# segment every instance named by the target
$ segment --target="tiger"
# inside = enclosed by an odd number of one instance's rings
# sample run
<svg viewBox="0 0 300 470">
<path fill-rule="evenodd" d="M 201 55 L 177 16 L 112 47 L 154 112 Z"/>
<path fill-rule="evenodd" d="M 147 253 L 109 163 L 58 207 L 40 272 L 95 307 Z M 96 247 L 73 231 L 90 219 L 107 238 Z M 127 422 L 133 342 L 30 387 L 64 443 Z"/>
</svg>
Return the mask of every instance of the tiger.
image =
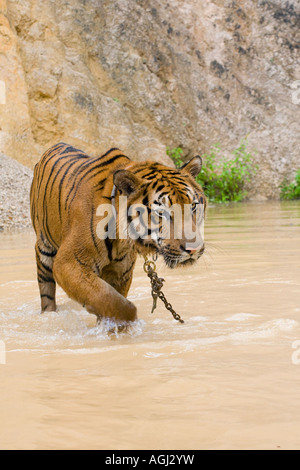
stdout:
<svg viewBox="0 0 300 470">
<path fill-rule="evenodd" d="M 194 219 L 195 208 L 201 204 L 206 211 L 207 201 L 203 189 L 196 181 L 196 176 L 200 173 L 202 165 L 202 157 L 196 156 L 179 168 L 172 168 L 152 160 L 139 162 L 134 161 L 117 148 L 112 148 L 100 156 L 92 157 L 68 144 L 61 142 L 46 151 L 35 166 L 30 193 L 30 208 L 31 218 L 36 237 L 35 249 L 37 269 L 37 278 L 41 302 L 41 313 L 57 311 L 56 296 L 56 286 L 59 285 L 71 299 L 82 305 L 90 313 L 96 315 L 99 321 L 104 318 L 109 318 L 122 323 L 134 322 L 137 318 L 137 308 L 127 297 L 132 283 L 134 267 L 138 256 L 162 256 L 167 266 L 174 268 L 193 264 L 203 255 L 205 248 L 204 241 L 189 246 L 184 235 L 176 238 L 173 230 L 169 231 L 169 238 L 163 237 L 158 230 L 148 230 L 147 236 L 118 237 L 118 223 L 115 237 L 99 236 L 99 226 L 104 217 L 100 218 L 97 211 L 99 207 L 110 205 L 118 215 L 121 198 L 126 199 L 128 208 L 141 204 L 150 220 L 154 219 L 150 208 L 154 207 L 160 224 L 164 214 L 168 214 L 171 228 L 173 223 L 172 214 L 167 210 L 175 204 L 182 207 L 186 204 L 191 206 L 191 216 L 192 226 L 197 229 L 197 223 Z M 134 215 L 125 213 L 127 226 L 134 222 Z"/>
</svg>

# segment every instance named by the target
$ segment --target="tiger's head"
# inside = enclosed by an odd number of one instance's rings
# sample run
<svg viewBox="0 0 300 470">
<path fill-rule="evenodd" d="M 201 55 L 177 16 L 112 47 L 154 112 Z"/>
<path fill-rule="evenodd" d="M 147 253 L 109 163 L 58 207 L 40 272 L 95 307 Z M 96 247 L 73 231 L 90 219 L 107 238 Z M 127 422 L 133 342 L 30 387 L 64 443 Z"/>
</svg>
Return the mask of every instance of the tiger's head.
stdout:
<svg viewBox="0 0 300 470">
<path fill-rule="evenodd" d="M 194 264 L 201 256 L 205 249 L 203 232 L 205 211 L 207 202 L 203 190 L 196 181 L 196 176 L 200 173 L 202 165 L 201 157 L 197 156 L 184 165 L 179 169 L 173 169 L 158 163 L 149 162 L 141 163 L 132 163 L 124 169 L 116 171 L 114 175 L 114 187 L 126 202 L 126 210 L 122 223 L 126 225 L 128 231 L 128 235 L 134 242 L 138 252 L 143 255 L 158 254 L 162 256 L 167 266 L 172 268 Z M 118 206 L 120 212 L 120 197 Z"/>
</svg>

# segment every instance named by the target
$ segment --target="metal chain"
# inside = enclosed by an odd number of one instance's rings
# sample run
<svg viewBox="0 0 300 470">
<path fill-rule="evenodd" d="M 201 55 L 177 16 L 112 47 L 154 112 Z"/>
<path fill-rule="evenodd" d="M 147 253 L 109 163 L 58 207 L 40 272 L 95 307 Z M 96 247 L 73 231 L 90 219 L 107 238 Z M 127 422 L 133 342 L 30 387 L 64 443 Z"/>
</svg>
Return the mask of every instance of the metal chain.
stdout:
<svg viewBox="0 0 300 470">
<path fill-rule="evenodd" d="M 161 290 L 163 286 L 164 280 L 163 278 L 159 278 L 156 272 L 156 265 L 154 261 L 149 261 L 147 257 L 145 257 L 144 270 L 147 275 L 150 279 L 151 283 L 151 289 L 152 287 L 151 293 L 153 300 L 153 305 L 151 313 L 153 313 L 157 306 L 157 298 L 160 298 L 164 304 L 167 310 L 171 312 L 175 320 L 179 321 L 180 323 L 184 323 L 184 320 L 180 316 L 180 315 L 176 313 L 172 306 L 167 300 L 165 296 Z"/>
</svg>

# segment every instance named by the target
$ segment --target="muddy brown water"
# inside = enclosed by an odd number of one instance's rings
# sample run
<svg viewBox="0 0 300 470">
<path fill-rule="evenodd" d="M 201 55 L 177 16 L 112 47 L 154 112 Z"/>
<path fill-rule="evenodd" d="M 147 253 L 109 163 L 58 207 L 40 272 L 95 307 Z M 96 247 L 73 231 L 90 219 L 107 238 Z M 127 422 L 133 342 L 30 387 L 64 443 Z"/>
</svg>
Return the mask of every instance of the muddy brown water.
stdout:
<svg viewBox="0 0 300 470">
<path fill-rule="evenodd" d="M 300 206 L 299 202 L 274 203 L 251 203 L 210 208 L 205 229 L 207 253 L 196 267 L 170 271 L 158 261 L 158 272 L 166 279 L 165 295 L 186 322 L 181 326 L 161 305 L 152 316 L 149 282 L 139 262 L 129 297 L 138 305 L 139 318 L 127 333 L 116 335 L 110 333 L 111 324 L 96 325 L 95 317 L 67 298 L 62 290 L 58 291 L 59 312 L 40 315 L 34 256 L 34 236 L 31 231 L 0 234 L 0 347 L 0 449 L 174 449 L 300 449 Z"/>
</svg>

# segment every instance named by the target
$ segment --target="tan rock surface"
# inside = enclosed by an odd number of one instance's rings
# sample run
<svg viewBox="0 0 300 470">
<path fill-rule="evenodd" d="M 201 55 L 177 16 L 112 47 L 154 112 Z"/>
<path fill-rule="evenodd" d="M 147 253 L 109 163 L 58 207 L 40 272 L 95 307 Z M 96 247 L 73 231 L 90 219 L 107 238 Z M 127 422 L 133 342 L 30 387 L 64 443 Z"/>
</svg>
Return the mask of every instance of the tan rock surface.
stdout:
<svg viewBox="0 0 300 470">
<path fill-rule="evenodd" d="M 218 141 L 229 153 L 248 134 L 251 149 L 256 149 L 260 171 L 251 191 L 252 198 L 278 197 L 280 181 L 286 176 L 291 177 L 300 166 L 299 137 L 300 100 L 296 92 L 300 89 L 299 34 L 300 5 L 297 1 L 238 1 L 172 0 L 165 2 L 145 0 L 130 1 L 88 0 L 0 0 L 0 80 L 5 81 L 7 90 L 6 105 L 0 105 L 0 150 L 24 164 L 33 166 L 44 150 L 57 141 L 66 141 L 91 154 L 98 154 L 116 145 L 135 159 L 153 158 L 167 162 L 165 147 L 183 147 L 186 156 L 205 152 Z"/>
<path fill-rule="evenodd" d="M 32 171 L 15 160 L 8 157 L 0 153 L 0 228 L 0 232 L 4 230 L 11 230 L 22 229 L 31 227 L 30 210 L 29 197 L 32 178 Z"/>
</svg>

